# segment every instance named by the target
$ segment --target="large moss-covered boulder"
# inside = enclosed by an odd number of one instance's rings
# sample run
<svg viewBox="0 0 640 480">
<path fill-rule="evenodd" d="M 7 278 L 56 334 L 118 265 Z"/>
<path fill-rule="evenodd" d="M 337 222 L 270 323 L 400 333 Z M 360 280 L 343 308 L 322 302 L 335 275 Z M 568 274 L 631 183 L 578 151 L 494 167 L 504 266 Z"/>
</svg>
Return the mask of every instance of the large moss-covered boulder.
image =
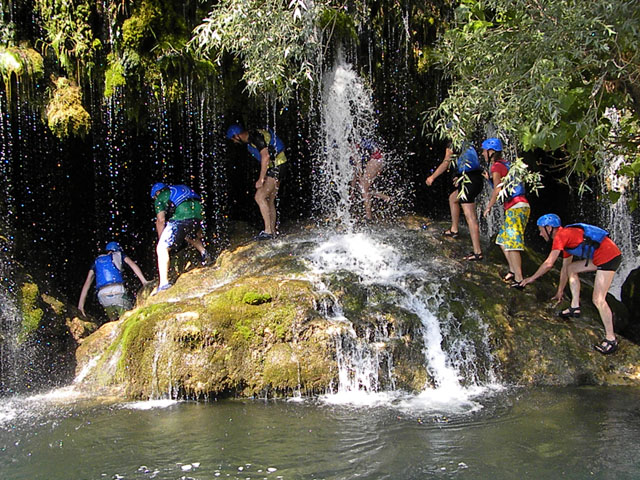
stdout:
<svg viewBox="0 0 640 480">
<path fill-rule="evenodd" d="M 77 350 L 78 372 L 82 372 L 81 388 L 132 398 L 175 396 L 194 398 L 217 396 L 280 396 L 321 393 L 345 387 L 375 390 L 396 389 L 417 392 L 453 381 L 464 387 L 494 382 L 531 385 L 640 384 L 640 348 L 620 336 L 620 352 L 606 358 L 592 349 L 603 334 L 598 314 L 589 301 L 591 293 L 588 284 L 583 290 L 583 316 L 571 322 L 557 317 L 558 307 L 548 302 L 555 290 L 558 272 L 553 271 L 523 291 L 511 289 L 501 279 L 506 269 L 498 247 L 486 245 L 487 261 L 467 262 L 460 259 L 470 249 L 463 234 L 457 241 L 439 236 L 440 226 L 422 218 L 407 218 L 400 225 L 374 227 L 369 233 L 339 234 L 306 230 L 269 242 L 249 242 L 221 253 L 215 265 L 182 273 L 173 287 L 147 299 L 117 322 L 110 322 L 85 339 Z M 531 270 L 545 257 L 544 252 L 525 252 L 525 268 Z"/>
</svg>

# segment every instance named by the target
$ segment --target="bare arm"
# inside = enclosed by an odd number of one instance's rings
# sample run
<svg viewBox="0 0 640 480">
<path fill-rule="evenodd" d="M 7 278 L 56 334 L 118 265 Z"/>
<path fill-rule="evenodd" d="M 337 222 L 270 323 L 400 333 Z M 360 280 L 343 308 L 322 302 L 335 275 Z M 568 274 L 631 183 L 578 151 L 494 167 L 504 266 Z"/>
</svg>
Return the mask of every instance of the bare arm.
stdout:
<svg viewBox="0 0 640 480">
<path fill-rule="evenodd" d="M 133 271 L 140 280 L 143 285 L 147 283 L 147 281 L 142 271 L 141 270 L 133 260 L 128 257 L 124 257 L 124 261 Z"/>
<path fill-rule="evenodd" d="M 542 263 L 534 274 L 529 277 L 525 278 L 521 283 L 522 287 L 536 280 L 548 272 L 553 266 L 555 262 L 560 254 L 561 250 L 552 250 L 546 260 Z M 563 271 L 564 269 L 564 263 L 563 265 Z"/>
<path fill-rule="evenodd" d="M 568 267 L 572 262 L 574 256 L 570 256 L 563 259 L 562 269 L 561 269 L 559 282 L 558 287 L 556 294 L 552 299 L 559 303 L 562 299 L 565 287 L 567 283 L 568 279 Z"/>
<path fill-rule="evenodd" d="M 263 186 L 266 177 L 266 173 L 268 169 L 270 161 L 269 153 L 267 148 L 263 148 L 260 152 L 261 158 L 261 162 L 260 174 L 259 178 L 256 183 L 255 188 L 257 189 Z"/>
<path fill-rule="evenodd" d="M 485 218 L 488 215 L 491 209 L 496 203 L 502 187 L 501 182 L 502 178 L 498 172 L 492 172 L 492 179 L 494 187 L 489 201 L 485 209 L 484 214 Z"/>
<path fill-rule="evenodd" d="M 453 150 L 449 148 L 446 148 L 444 160 L 441 163 L 431 175 L 426 179 L 425 183 L 430 187 L 436 178 L 437 178 L 448 169 L 451 161 L 453 157 Z"/>
<path fill-rule="evenodd" d="M 158 237 L 159 239 L 166 225 L 166 214 L 163 210 L 157 214 L 156 219 L 156 228 Z"/>
<path fill-rule="evenodd" d="M 90 269 L 87 276 L 84 284 L 82 289 L 78 304 L 78 308 L 84 317 L 86 315 L 84 309 L 85 304 L 89 289 L 93 280 L 94 276 L 93 269 Z"/>
</svg>

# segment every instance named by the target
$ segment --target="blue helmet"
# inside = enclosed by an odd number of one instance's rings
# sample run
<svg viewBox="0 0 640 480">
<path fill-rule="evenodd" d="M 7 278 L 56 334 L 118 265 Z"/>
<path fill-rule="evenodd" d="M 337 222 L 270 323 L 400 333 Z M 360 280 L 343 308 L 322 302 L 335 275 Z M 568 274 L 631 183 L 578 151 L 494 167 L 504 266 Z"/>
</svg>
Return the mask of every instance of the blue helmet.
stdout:
<svg viewBox="0 0 640 480">
<path fill-rule="evenodd" d="M 482 142 L 482 149 L 488 150 L 491 149 L 495 151 L 502 151 L 503 149 L 502 143 L 499 138 L 491 137 L 493 138 L 488 138 Z"/>
<path fill-rule="evenodd" d="M 244 130 L 241 126 L 237 124 L 233 124 L 227 129 L 226 136 L 227 139 L 232 139 L 234 136 L 239 134 L 243 132 Z"/>
<path fill-rule="evenodd" d="M 166 184 L 159 182 L 153 185 L 151 189 L 151 198 L 154 198 L 155 196 L 159 191 L 168 187 Z"/>
<path fill-rule="evenodd" d="M 561 221 L 559 216 L 555 214 L 551 213 L 547 214 L 541 216 L 537 221 L 537 226 L 544 227 L 549 226 L 554 228 L 562 226 Z"/>
<path fill-rule="evenodd" d="M 111 251 L 120 252 L 123 250 L 122 249 L 119 243 L 115 241 L 108 242 L 105 248 L 106 251 Z"/>
</svg>

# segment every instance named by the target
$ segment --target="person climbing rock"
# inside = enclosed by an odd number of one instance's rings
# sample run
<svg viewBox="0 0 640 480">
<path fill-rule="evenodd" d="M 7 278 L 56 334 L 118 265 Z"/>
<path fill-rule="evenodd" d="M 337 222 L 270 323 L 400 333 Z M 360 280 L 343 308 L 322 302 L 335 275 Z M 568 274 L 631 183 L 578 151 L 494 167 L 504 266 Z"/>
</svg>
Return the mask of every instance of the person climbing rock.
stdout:
<svg viewBox="0 0 640 480">
<path fill-rule="evenodd" d="M 473 251 L 464 259 L 471 260 L 479 260 L 483 259 L 480 238 L 479 224 L 476 212 L 476 198 L 482 191 L 484 184 L 483 169 L 476 151 L 471 145 L 464 145 L 463 153 L 456 158 L 451 140 L 449 141 L 445 149 L 444 159 L 431 175 L 427 177 L 425 184 L 430 187 L 437 178 L 450 168 L 455 158 L 456 175 L 453 182 L 454 188 L 448 198 L 451 217 L 451 227 L 441 233 L 446 237 L 457 239 L 459 232 L 459 223 L 461 206 L 468 226 L 472 243 Z"/>
<path fill-rule="evenodd" d="M 555 214 L 545 214 L 537 220 L 539 234 L 548 242 L 552 243 L 551 252 L 535 273 L 521 282 L 523 286 L 533 282 L 549 271 L 562 252 L 563 260 L 557 292 L 552 298 L 557 304 L 562 301 L 564 289 L 568 280 L 571 293 L 571 305 L 558 313 L 562 318 L 576 318 L 580 316 L 580 284 L 579 273 L 596 271 L 592 300 L 598 311 L 605 330 L 605 338 L 593 348 L 605 355 L 613 353 L 618 349 L 618 342 L 614 332 L 612 312 L 606 300 L 606 296 L 622 258 L 621 251 L 610 238 L 607 231 L 592 225 L 581 223 L 573 224 L 562 227 L 560 217 Z M 581 259 L 574 261 L 574 257 Z"/>
<path fill-rule="evenodd" d="M 168 277 L 168 272 L 170 260 L 170 251 L 176 251 L 184 247 L 185 242 L 197 249 L 201 256 L 202 265 L 209 264 L 210 257 L 202 242 L 202 227 L 201 222 L 203 218 L 202 207 L 199 195 L 186 185 L 167 185 L 163 183 L 155 183 L 151 189 L 151 197 L 154 201 L 154 207 L 156 215 L 156 229 L 158 237 L 158 241 L 156 249 L 159 278 L 159 285 L 152 295 L 171 287 Z"/>
<path fill-rule="evenodd" d="M 147 281 L 142 271 L 132 259 L 126 256 L 118 242 L 112 241 L 106 244 L 106 253 L 100 255 L 96 258 L 92 267 L 88 273 L 79 298 L 78 307 L 83 316 L 86 315 L 84 308 L 89 289 L 95 276 L 97 296 L 99 302 L 105 310 L 109 320 L 115 320 L 125 311 L 130 309 L 133 304 L 125 289 L 123 277 L 123 263 L 129 266 L 139 279 L 143 286 Z"/>
<path fill-rule="evenodd" d="M 350 163 L 354 166 L 354 175 L 351 184 L 352 192 L 355 193 L 357 184 L 362 195 L 365 211 L 365 218 L 368 220 L 373 220 L 372 203 L 372 198 L 378 198 L 388 203 L 392 199 L 386 194 L 372 190 L 373 183 L 383 170 L 385 164 L 383 155 L 377 144 L 373 141 L 364 137 L 355 147 L 357 159 L 352 158 Z"/>
<path fill-rule="evenodd" d="M 493 189 L 490 199 L 484 211 L 484 217 L 488 216 L 492 207 L 496 204 L 503 189 L 507 189 L 503 205 L 505 212 L 505 219 L 495 241 L 500 247 L 508 263 L 509 271 L 502 279 L 506 282 L 510 282 L 511 286 L 518 289 L 523 289 L 521 282 L 523 278 L 521 263 L 521 253 L 524 249 L 524 237 L 525 229 L 530 213 L 530 206 L 525 194 L 524 185 L 518 181 L 506 186 L 504 182 L 511 169 L 511 164 L 503 158 L 503 145 L 499 138 L 492 137 L 485 140 L 482 144 L 482 154 L 490 167 L 490 179 Z"/>
<path fill-rule="evenodd" d="M 259 208 L 265 228 L 255 237 L 258 241 L 272 239 L 276 234 L 276 200 L 279 188 L 284 178 L 287 159 L 284 151 L 285 145 L 271 128 L 248 130 L 237 124 L 229 126 L 225 137 L 237 144 L 244 144 L 252 155 L 260 164 L 259 176 L 255 184 L 256 191 L 254 198 Z"/>
</svg>

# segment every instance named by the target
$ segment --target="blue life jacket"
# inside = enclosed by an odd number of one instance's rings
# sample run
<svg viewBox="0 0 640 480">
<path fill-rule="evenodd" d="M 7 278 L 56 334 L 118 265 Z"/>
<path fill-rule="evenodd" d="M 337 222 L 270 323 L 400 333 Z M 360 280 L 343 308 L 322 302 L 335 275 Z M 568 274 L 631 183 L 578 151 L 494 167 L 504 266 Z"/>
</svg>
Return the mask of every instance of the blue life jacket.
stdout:
<svg viewBox="0 0 640 480">
<path fill-rule="evenodd" d="M 601 243 L 609 234 L 609 232 L 599 227 L 588 224 L 580 223 L 568 225 L 565 228 L 573 227 L 582 229 L 584 233 L 583 241 L 578 245 L 570 249 L 565 249 L 566 252 L 572 255 L 589 260 L 593 258 L 594 252 L 599 248 Z"/>
<path fill-rule="evenodd" d="M 477 152 L 471 145 L 457 160 L 457 169 L 458 173 L 466 173 L 476 171 L 481 171 L 482 169 Z"/>
<path fill-rule="evenodd" d="M 507 201 L 512 199 L 518 196 L 522 196 L 526 193 L 524 185 L 521 181 L 514 186 L 512 190 L 508 192 Z M 506 161 L 500 161 L 507 169 L 509 172 L 511 167 L 510 162 Z"/>
<path fill-rule="evenodd" d="M 187 186 L 183 185 L 173 185 L 169 187 L 170 189 L 170 200 L 172 204 L 176 207 L 185 201 L 191 199 L 195 199 L 199 200 L 200 196 Z"/>
<path fill-rule="evenodd" d="M 109 253 L 98 256 L 95 261 L 93 269 L 96 276 L 96 289 L 100 290 L 103 287 L 114 284 L 122 284 L 123 282 L 122 272 L 121 271 L 114 262 L 112 257 L 115 253 Z M 119 254 L 121 252 L 115 252 Z"/>
<path fill-rule="evenodd" d="M 274 161 L 276 156 L 283 151 L 285 147 L 284 143 L 274 132 L 269 126 L 265 129 L 256 130 L 263 135 L 266 144 L 272 161 Z M 255 157 L 258 162 L 261 162 L 261 157 L 260 152 L 255 146 L 251 144 L 247 144 L 247 148 L 251 154 Z"/>
</svg>

